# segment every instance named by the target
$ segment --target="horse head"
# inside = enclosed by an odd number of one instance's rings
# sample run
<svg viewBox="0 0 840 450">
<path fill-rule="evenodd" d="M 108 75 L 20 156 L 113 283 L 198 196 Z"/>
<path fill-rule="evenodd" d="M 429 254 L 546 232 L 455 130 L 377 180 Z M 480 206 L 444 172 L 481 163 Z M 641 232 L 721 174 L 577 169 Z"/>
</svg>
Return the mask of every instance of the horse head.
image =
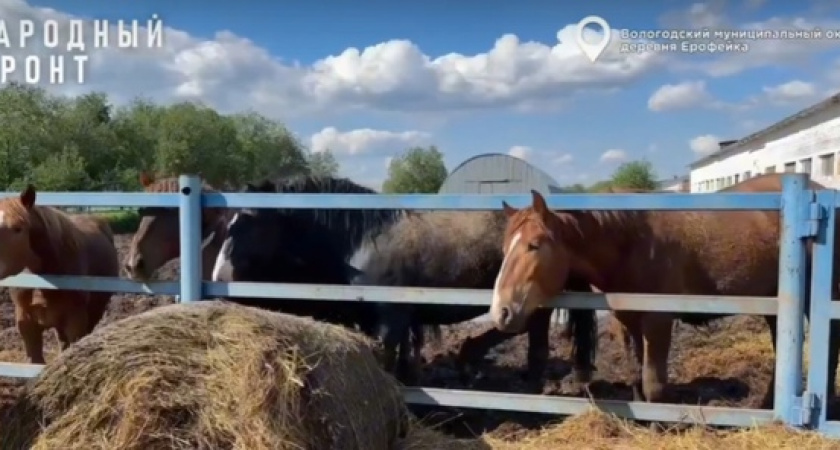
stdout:
<svg viewBox="0 0 840 450">
<path fill-rule="evenodd" d="M 177 208 L 143 207 L 138 210 L 141 220 L 132 241 L 129 254 L 124 263 L 124 270 L 129 277 L 136 280 L 146 280 L 159 268 L 169 261 L 180 256 L 179 237 L 179 217 Z M 145 192 L 154 193 L 174 193 L 180 190 L 177 176 L 157 179 L 151 174 L 144 172 L 140 174 L 139 180 Z M 205 239 L 212 234 L 218 232 L 218 225 L 221 220 L 226 218 L 226 211 L 221 208 L 202 208 L 202 239 Z M 203 183 L 202 192 L 214 192 L 215 189 Z"/>
<path fill-rule="evenodd" d="M 32 264 L 40 260 L 32 244 L 35 239 L 46 240 L 47 236 L 34 236 L 38 231 L 34 229 L 33 225 L 35 221 L 31 216 L 35 207 L 36 193 L 35 188 L 30 184 L 17 196 L 11 196 L 0 200 L 0 280 L 20 273 Z"/>
<path fill-rule="evenodd" d="M 494 285 L 490 315 L 497 328 L 506 332 L 519 332 L 523 330 L 534 311 L 543 306 L 566 290 L 569 277 L 574 275 L 596 286 L 602 285 L 601 276 L 586 258 L 569 245 L 566 234 L 574 233 L 580 236 L 582 223 L 578 223 L 574 215 L 563 213 L 559 214 L 549 209 L 542 195 L 532 189 L 532 205 L 518 210 L 503 202 L 504 213 L 507 217 L 503 246 L 504 257 Z"/>
</svg>

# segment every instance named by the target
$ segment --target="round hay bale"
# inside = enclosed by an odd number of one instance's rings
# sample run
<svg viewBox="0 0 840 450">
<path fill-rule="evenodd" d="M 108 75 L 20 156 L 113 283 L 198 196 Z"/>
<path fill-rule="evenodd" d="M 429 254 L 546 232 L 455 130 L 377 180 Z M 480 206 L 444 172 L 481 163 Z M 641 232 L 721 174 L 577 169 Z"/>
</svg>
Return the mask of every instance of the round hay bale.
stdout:
<svg viewBox="0 0 840 450">
<path fill-rule="evenodd" d="M 222 302 L 204 302 L 161 307 L 102 327 L 70 347 L 47 366 L 40 376 L 29 382 L 24 394 L 0 423 L 0 449 L 46 449 L 69 448 L 100 449 L 358 449 L 392 449 L 407 429 L 409 417 L 396 381 L 378 367 L 371 340 L 343 328 L 306 319 Z"/>
</svg>

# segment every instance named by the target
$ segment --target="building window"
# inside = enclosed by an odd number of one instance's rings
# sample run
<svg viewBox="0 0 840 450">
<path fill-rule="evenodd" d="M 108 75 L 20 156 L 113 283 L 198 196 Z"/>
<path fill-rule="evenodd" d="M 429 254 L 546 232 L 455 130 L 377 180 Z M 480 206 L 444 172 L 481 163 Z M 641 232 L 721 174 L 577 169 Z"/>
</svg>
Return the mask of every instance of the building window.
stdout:
<svg viewBox="0 0 840 450">
<path fill-rule="evenodd" d="M 835 156 L 832 152 L 831 154 L 821 155 L 820 158 L 820 175 L 825 176 L 833 176 L 835 163 L 834 164 Z"/>
<path fill-rule="evenodd" d="M 796 171 L 796 164 L 795 162 L 792 162 L 784 164 L 784 173 L 795 173 Z"/>
<path fill-rule="evenodd" d="M 727 187 L 732 185 L 733 183 L 733 178 L 732 176 L 728 176 L 726 179 L 726 185 Z"/>
<path fill-rule="evenodd" d="M 773 166 L 769 166 L 765 168 L 765 174 L 771 174 L 776 172 L 776 167 L 775 165 Z"/>
<path fill-rule="evenodd" d="M 751 178 L 751 171 L 745 171 L 743 177 L 744 181 L 745 181 Z"/>
<path fill-rule="evenodd" d="M 736 184 L 740 182 L 740 174 L 735 174 L 734 177 L 734 183 Z"/>
<path fill-rule="evenodd" d="M 812 160 L 811 158 L 807 158 L 800 161 L 801 167 L 801 171 L 802 173 L 811 174 L 812 170 Z"/>
</svg>

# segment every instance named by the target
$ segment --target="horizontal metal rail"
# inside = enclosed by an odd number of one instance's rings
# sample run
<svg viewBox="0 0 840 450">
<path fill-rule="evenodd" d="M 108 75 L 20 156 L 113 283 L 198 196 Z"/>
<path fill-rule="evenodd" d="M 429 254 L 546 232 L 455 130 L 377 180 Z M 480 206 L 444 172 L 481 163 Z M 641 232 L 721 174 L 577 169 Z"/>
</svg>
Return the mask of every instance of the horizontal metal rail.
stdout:
<svg viewBox="0 0 840 450">
<path fill-rule="evenodd" d="M 251 283 L 247 282 L 223 283 L 203 282 L 205 298 L 222 297 L 240 297 L 274 299 L 303 299 L 315 301 L 360 301 L 394 303 L 448 304 L 457 305 L 490 306 L 491 290 L 472 289 L 430 288 L 298 284 Z M 776 315 L 778 301 L 773 297 L 641 294 L 611 293 L 607 294 L 589 293 L 567 293 L 550 302 L 546 307 L 609 310 L 675 312 L 692 313 L 762 315 Z M 119 278 L 97 277 L 49 276 L 42 277 L 31 274 L 22 274 L 0 281 L 0 286 L 48 289 L 68 289 L 101 292 L 125 292 L 152 295 L 179 295 L 179 282 L 161 282 L 141 283 Z"/>
<path fill-rule="evenodd" d="M 626 402 L 615 400 L 592 400 L 542 395 L 516 394 L 493 392 L 414 387 L 402 388 L 405 402 L 417 405 L 442 406 L 562 415 L 573 415 L 583 413 L 594 407 L 608 413 L 615 414 L 628 419 L 662 422 L 680 422 L 709 425 L 738 426 L 748 427 L 768 423 L 773 420 L 773 411 L 760 409 L 705 407 L 637 402 Z M 0 376 L 23 378 L 30 378 L 38 376 L 45 366 L 39 364 L 1 363 L 0 368 Z"/>
<path fill-rule="evenodd" d="M 691 405 L 661 404 L 607 400 L 593 400 L 553 396 L 505 393 L 465 390 L 456 390 L 433 388 L 412 388 L 403 388 L 404 397 L 408 403 L 425 405 L 540 413 L 556 415 L 574 415 L 583 413 L 594 408 L 632 420 L 664 422 L 679 422 L 717 426 L 733 426 L 748 427 L 773 422 L 773 411 L 768 410 L 724 407 L 710 407 Z"/>
<path fill-rule="evenodd" d="M 301 209 L 324 208 L 359 209 L 459 210 L 499 210 L 503 200 L 515 207 L 530 205 L 531 195 L 469 194 L 460 195 L 446 194 L 375 195 L 365 194 L 281 194 L 251 193 L 208 193 L 202 195 L 202 206 L 207 207 L 254 208 L 297 208 Z M 614 210 L 779 210 L 782 196 L 778 193 L 740 193 L 676 194 L 552 194 L 545 197 L 549 207 L 557 209 Z M 51 206 L 128 207 L 179 207 L 180 193 L 156 193 L 134 192 L 121 193 L 89 192 L 38 192 L 38 203 Z M 0 192 L 0 198 L 20 194 Z"/>
<path fill-rule="evenodd" d="M 218 194 L 214 193 L 202 195 L 202 205 L 206 207 L 269 208 L 288 208 L 393 209 L 426 210 L 500 210 L 503 200 L 515 207 L 531 205 L 532 195 L 447 194 L 374 195 L 366 194 L 280 194 L 232 193 Z M 554 194 L 545 196 L 548 206 L 553 209 L 618 210 L 779 210 L 781 202 L 781 193 L 657 194 Z"/>
<path fill-rule="evenodd" d="M 771 422 L 773 418 L 773 411 L 739 408 L 701 407 L 690 405 L 656 404 L 640 402 L 607 401 L 551 396 L 476 391 L 410 387 L 402 389 L 406 402 L 419 405 L 441 406 L 550 414 L 557 415 L 573 415 L 585 412 L 593 407 L 629 419 L 650 421 L 698 423 L 708 425 L 741 426 L 751 426 Z M 0 366 L 0 376 L 23 378 L 31 378 L 40 374 L 44 366 L 35 364 L 3 363 Z"/>
<path fill-rule="evenodd" d="M 94 292 L 116 292 L 155 295 L 178 295 L 180 291 L 180 285 L 178 281 L 157 281 L 146 283 L 137 282 L 122 278 L 108 277 L 51 276 L 40 276 L 32 274 L 22 274 L 0 280 L 0 287 L 15 287 L 56 290 L 56 289 L 89 291 Z"/>
</svg>

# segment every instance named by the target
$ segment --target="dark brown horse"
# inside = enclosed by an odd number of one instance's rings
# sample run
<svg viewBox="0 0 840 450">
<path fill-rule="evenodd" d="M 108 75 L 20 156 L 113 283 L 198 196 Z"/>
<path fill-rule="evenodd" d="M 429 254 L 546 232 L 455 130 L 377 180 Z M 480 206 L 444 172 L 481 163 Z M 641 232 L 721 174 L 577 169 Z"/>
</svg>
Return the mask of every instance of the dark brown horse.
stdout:
<svg viewBox="0 0 840 450">
<path fill-rule="evenodd" d="M 8 197 L 0 200 L 0 280 L 25 272 L 43 275 L 64 275 L 117 277 L 119 273 L 119 262 L 112 232 L 105 219 L 90 215 L 70 215 L 51 207 L 35 205 L 36 190 L 30 185 L 17 197 Z M 42 290 L 22 288 L 11 288 L 10 293 L 14 303 L 17 328 L 24 342 L 26 354 L 31 363 L 44 364 L 43 333 L 46 329 L 55 328 L 63 350 L 92 331 L 104 314 L 113 293 L 60 290 Z"/>
<path fill-rule="evenodd" d="M 169 261 L 180 256 L 179 235 L 179 217 L 177 208 L 144 207 L 139 209 L 141 221 L 132 241 L 129 254 L 124 262 L 124 270 L 130 278 L 139 281 L 145 281 L 152 277 L 154 272 Z M 210 280 L 216 256 L 223 243 L 230 214 L 230 210 L 222 208 L 202 208 L 202 280 Z M 141 173 L 140 180 L 145 192 L 154 193 L 176 193 L 180 190 L 177 176 L 157 179 L 146 173 Z M 202 192 L 218 192 L 215 188 L 202 181 Z"/>
<path fill-rule="evenodd" d="M 568 275 L 581 276 L 602 292 L 739 296 L 776 296 L 778 289 L 780 217 L 779 211 L 550 211 L 541 195 L 533 192 L 532 206 L 519 210 L 503 204 L 508 221 L 504 239 L 505 258 L 490 311 L 493 321 L 499 329 L 514 332 L 520 330 L 539 306 L 562 292 Z M 636 357 L 643 371 L 632 380 L 636 400 L 662 401 L 667 381 L 667 364 L 674 318 L 696 325 L 722 316 L 638 311 L 615 311 L 615 316 L 626 329 L 636 348 Z M 781 174 L 771 174 L 757 177 L 727 188 L 723 192 L 780 192 Z M 829 360 L 829 390 L 834 395 L 840 333 L 835 320 L 832 324 Z M 767 316 L 772 333 L 774 348 L 776 343 L 776 316 Z M 772 381 L 764 401 L 766 407 L 772 404 L 773 385 Z M 834 291 L 840 266 L 835 255 Z M 821 185 L 811 182 L 810 189 L 825 189 Z"/>
</svg>

